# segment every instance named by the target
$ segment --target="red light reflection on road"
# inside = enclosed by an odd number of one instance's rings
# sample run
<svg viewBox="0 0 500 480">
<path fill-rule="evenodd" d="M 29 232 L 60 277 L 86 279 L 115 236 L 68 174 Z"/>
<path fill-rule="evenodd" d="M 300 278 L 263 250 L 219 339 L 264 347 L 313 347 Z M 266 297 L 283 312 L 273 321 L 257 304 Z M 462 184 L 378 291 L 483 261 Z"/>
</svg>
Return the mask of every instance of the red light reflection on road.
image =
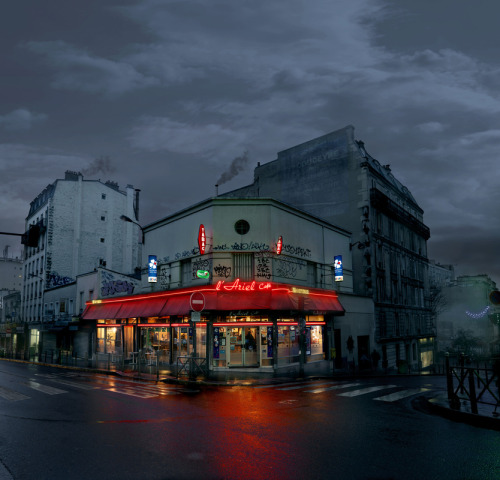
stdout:
<svg viewBox="0 0 500 480">
<path fill-rule="evenodd" d="M 295 466 L 297 438 L 294 433 L 287 428 L 293 420 L 294 413 L 284 415 L 283 407 L 277 407 L 264 392 L 242 388 L 228 391 L 223 395 L 218 396 L 218 400 L 212 407 L 217 422 L 210 424 L 210 431 L 205 432 L 213 440 L 210 450 L 210 471 L 215 473 L 216 478 L 292 478 L 297 474 Z M 276 413 L 276 408 L 280 408 L 280 414 Z M 280 432 L 278 438 L 276 432 Z"/>
</svg>

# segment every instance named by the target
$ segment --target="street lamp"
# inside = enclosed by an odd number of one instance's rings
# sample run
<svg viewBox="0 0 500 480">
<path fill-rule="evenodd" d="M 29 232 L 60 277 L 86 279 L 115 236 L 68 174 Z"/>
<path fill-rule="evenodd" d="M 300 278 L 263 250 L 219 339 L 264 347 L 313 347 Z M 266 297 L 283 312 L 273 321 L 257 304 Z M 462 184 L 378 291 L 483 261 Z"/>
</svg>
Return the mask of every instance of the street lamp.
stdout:
<svg viewBox="0 0 500 480">
<path fill-rule="evenodd" d="M 145 242 L 145 236 L 144 231 L 141 225 L 129 217 L 125 215 L 121 215 L 120 218 L 121 219 L 124 221 L 132 223 L 136 225 L 141 229 L 142 237 L 142 244 L 146 243 Z"/>
</svg>

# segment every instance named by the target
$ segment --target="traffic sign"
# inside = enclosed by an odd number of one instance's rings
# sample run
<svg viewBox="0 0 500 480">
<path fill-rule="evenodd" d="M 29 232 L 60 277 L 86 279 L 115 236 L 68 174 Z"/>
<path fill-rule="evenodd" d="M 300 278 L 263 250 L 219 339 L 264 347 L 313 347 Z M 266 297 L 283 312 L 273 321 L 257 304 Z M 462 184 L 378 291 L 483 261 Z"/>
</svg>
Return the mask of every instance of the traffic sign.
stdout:
<svg viewBox="0 0 500 480">
<path fill-rule="evenodd" d="M 190 300 L 190 305 L 192 310 L 196 312 L 199 312 L 203 310 L 205 306 L 205 299 L 204 295 L 200 292 L 195 292 L 191 295 Z"/>
</svg>

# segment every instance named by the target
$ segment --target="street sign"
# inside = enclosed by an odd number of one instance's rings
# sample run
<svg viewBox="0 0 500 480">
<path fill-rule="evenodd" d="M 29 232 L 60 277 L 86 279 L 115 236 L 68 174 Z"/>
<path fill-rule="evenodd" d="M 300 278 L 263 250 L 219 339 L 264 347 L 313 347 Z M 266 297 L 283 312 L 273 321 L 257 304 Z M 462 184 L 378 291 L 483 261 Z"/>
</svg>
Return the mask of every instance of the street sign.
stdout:
<svg viewBox="0 0 500 480">
<path fill-rule="evenodd" d="M 194 312 L 191 312 L 191 321 L 194 322 L 200 322 L 201 318 L 201 313 L 196 311 L 192 311 Z"/>
<path fill-rule="evenodd" d="M 199 312 L 203 310 L 205 306 L 205 299 L 204 295 L 200 292 L 194 292 L 191 296 L 190 301 L 190 305 L 192 310 L 196 312 Z"/>
</svg>

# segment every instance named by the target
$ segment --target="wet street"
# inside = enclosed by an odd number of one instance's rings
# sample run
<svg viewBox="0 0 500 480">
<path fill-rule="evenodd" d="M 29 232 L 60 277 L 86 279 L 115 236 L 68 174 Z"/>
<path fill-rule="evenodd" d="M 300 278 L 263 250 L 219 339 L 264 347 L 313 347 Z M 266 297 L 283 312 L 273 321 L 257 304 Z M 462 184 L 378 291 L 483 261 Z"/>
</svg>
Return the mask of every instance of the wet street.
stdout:
<svg viewBox="0 0 500 480">
<path fill-rule="evenodd" d="M 324 380 L 296 381 L 285 384 L 241 387 L 192 387 L 162 383 L 142 383 L 114 376 L 2 361 L 0 365 L 0 479 L 199 479 L 403 479 L 500 479 L 500 432 L 454 422 L 429 413 L 422 398 L 442 393 L 446 389 L 444 377 L 389 377 L 354 380 Z"/>
</svg>

